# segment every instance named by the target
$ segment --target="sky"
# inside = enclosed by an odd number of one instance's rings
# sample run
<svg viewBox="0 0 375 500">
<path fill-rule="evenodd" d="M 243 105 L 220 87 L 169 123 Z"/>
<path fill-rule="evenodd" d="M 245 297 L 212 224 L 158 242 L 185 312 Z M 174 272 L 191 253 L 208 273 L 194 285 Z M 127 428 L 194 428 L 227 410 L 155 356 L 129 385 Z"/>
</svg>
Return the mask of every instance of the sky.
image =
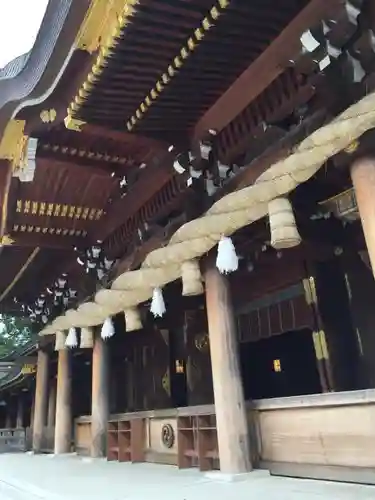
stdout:
<svg viewBox="0 0 375 500">
<path fill-rule="evenodd" d="M 0 68 L 2 68 L 14 58 L 27 52 L 32 48 L 47 6 L 49 0 L 0 0 Z"/>
</svg>

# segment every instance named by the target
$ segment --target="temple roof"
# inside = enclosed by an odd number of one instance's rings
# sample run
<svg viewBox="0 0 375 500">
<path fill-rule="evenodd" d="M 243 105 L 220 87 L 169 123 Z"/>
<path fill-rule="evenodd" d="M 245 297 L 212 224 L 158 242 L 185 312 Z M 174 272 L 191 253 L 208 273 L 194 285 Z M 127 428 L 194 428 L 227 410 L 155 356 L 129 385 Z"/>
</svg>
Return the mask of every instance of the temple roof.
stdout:
<svg viewBox="0 0 375 500">
<path fill-rule="evenodd" d="M 26 53 L 19 56 L 11 61 L 3 67 L 0 71 L 0 79 L 12 78 L 16 76 L 23 70 L 27 63 L 28 59 L 30 55 L 30 51 Z"/>
</svg>

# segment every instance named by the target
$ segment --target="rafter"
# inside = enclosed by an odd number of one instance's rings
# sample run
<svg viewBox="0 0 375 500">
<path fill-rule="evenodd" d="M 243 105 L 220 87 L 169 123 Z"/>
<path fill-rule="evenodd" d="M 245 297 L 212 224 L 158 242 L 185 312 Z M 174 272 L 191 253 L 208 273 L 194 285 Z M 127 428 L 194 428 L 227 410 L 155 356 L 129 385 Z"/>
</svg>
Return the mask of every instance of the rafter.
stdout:
<svg viewBox="0 0 375 500">
<path fill-rule="evenodd" d="M 104 239 L 114 231 L 118 227 L 123 224 L 135 214 L 150 199 L 173 177 L 174 171 L 170 165 L 172 160 L 170 154 L 166 152 L 160 165 L 154 165 L 144 170 L 144 172 L 125 197 L 119 199 L 113 203 L 108 211 L 107 217 L 97 225 L 94 234 L 94 239 Z"/>
<path fill-rule="evenodd" d="M 12 246 L 17 247 L 36 247 L 52 249 L 70 249 L 73 251 L 74 247 L 85 246 L 85 237 L 72 235 L 61 235 L 39 232 L 25 232 L 17 233 L 13 232 L 9 238 L 12 240 Z"/>
<path fill-rule="evenodd" d="M 275 80 L 289 65 L 289 59 L 300 51 L 300 45 L 299 38 L 302 33 L 313 26 L 322 19 L 329 15 L 328 9 L 336 10 L 340 4 L 342 0 L 330 0 L 329 4 L 327 0 L 311 0 L 307 5 L 269 46 L 242 74 L 233 84 L 200 119 L 194 129 L 193 135 L 197 140 L 210 129 L 222 130 L 227 125 Z"/>
</svg>

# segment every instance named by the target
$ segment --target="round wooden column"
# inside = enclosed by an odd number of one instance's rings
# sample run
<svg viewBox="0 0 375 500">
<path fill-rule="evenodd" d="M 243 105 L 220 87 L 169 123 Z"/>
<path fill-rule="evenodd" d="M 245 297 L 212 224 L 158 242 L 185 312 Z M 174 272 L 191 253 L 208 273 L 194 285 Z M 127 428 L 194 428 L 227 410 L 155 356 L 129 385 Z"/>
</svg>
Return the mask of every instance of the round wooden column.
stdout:
<svg viewBox="0 0 375 500">
<path fill-rule="evenodd" d="M 223 473 L 234 474 L 249 472 L 252 468 L 250 457 L 249 431 L 248 427 L 242 383 L 239 364 L 238 345 L 229 285 L 227 278 L 219 273 L 213 260 L 210 260 L 207 264 L 205 275 L 206 297 L 212 371 L 217 428 L 218 444 L 220 460 L 220 469 Z"/>
<path fill-rule="evenodd" d="M 35 392 L 34 390 L 32 397 L 32 402 L 30 412 L 30 427 L 32 430 L 34 426 L 34 422 L 35 406 Z"/>
<path fill-rule="evenodd" d="M 36 381 L 34 409 L 33 428 L 33 451 L 38 454 L 41 450 L 44 426 L 46 425 L 47 413 L 48 391 L 48 380 L 49 360 L 48 353 L 40 349 L 38 352 Z"/>
<path fill-rule="evenodd" d="M 100 337 L 99 332 L 95 332 L 95 340 L 93 349 L 92 366 L 92 404 L 91 427 L 91 448 L 90 453 L 93 458 L 101 457 L 106 455 L 106 447 L 107 427 L 109 415 L 109 359 L 108 344 Z"/>
<path fill-rule="evenodd" d="M 351 168 L 351 175 L 357 201 L 359 213 L 361 220 L 366 243 L 369 256 L 373 272 L 375 274 L 375 158 L 370 158 L 367 157 L 355 160 Z"/>
<path fill-rule="evenodd" d="M 69 453 L 71 450 L 72 428 L 71 386 L 71 353 L 68 349 L 58 351 L 58 366 L 57 385 L 56 406 L 55 433 L 54 450 L 55 454 Z"/>
<path fill-rule="evenodd" d="M 55 423 L 56 409 L 56 380 L 52 379 L 50 383 L 49 391 L 48 408 L 47 426 L 50 428 L 54 427 Z"/>
</svg>

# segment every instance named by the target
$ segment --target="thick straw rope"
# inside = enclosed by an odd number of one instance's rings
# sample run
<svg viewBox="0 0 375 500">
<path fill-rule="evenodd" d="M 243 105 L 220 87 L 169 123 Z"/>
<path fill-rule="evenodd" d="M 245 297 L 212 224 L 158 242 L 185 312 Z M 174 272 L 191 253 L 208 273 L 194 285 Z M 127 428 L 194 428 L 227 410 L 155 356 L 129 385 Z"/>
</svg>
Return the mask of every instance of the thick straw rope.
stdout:
<svg viewBox="0 0 375 500">
<path fill-rule="evenodd" d="M 52 324 L 44 329 L 40 334 L 52 334 L 61 329 L 67 329 L 72 326 L 92 326 L 102 323 L 106 317 L 134 306 L 150 298 L 154 287 L 162 287 L 167 283 L 173 281 L 181 276 L 181 264 L 187 261 L 202 256 L 216 245 L 222 235 L 230 235 L 239 229 L 265 216 L 268 211 L 268 203 L 273 199 L 288 193 L 313 176 L 328 159 L 350 145 L 365 132 L 375 126 L 375 92 L 353 105 L 327 125 L 320 128 L 299 144 L 290 156 L 276 163 L 260 176 L 253 185 L 227 195 L 214 204 L 205 215 L 182 226 L 172 237 L 168 245 L 149 253 L 140 270 L 125 272 L 115 280 L 111 290 L 100 290 L 95 297 L 95 301 L 83 304 L 75 311 L 69 311 L 63 316 L 56 318 Z"/>
</svg>

